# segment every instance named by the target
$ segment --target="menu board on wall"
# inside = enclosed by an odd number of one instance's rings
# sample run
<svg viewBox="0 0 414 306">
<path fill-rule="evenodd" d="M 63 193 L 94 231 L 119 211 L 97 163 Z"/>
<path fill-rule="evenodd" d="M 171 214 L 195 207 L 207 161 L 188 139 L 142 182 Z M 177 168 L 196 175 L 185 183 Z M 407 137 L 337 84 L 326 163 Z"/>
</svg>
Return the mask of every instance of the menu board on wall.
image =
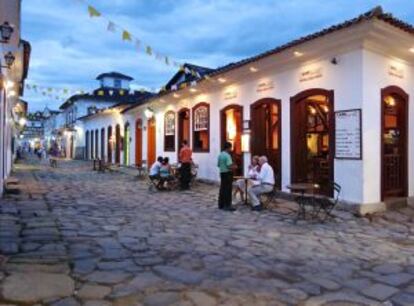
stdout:
<svg viewBox="0 0 414 306">
<path fill-rule="evenodd" d="M 349 110 L 339 111 L 335 112 L 335 158 L 340 159 L 362 159 L 362 126 L 361 109 L 355 109 Z"/>
</svg>

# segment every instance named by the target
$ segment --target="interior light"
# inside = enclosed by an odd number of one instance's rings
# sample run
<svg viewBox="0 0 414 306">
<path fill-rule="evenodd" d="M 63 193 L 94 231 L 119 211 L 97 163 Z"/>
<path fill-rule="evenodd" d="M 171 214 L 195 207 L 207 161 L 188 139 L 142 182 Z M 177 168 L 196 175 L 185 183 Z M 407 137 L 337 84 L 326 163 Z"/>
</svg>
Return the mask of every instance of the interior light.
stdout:
<svg viewBox="0 0 414 306">
<path fill-rule="evenodd" d="M 294 55 L 297 57 L 299 57 L 303 56 L 303 53 L 298 51 L 294 51 Z"/>
<path fill-rule="evenodd" d="M 257 72 L 258 72 L 258 68 L 254 67 L 250 67 L 249 70 L 254 73 Z"/>
<path fill-rule="evenodd" d="M 220 77 L 219 79 L 218 77 L 218 81 L 221 83 L 225 83 L 227 80 L 224 78 Z"/>
<path fill-rule="evenodd" d="M 189 89 L 191 93 L 192 91 L 193 93 L 198 91 L 197 90 L 196 88 L 191 88 Z"/>
</svg>

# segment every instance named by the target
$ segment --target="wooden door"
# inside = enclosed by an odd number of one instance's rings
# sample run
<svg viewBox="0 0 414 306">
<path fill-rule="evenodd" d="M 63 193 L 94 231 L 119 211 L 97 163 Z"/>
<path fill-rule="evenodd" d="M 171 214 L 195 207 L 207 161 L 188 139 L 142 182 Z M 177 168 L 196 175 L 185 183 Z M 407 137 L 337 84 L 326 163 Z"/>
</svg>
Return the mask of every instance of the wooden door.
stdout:
<svg viewBox="0 0 414 306">
<path fill-rule="evenodd" d="M 142 121 L 141 119 L 137 119 L 136 123 L 135 138 L 135 163 L 137 167 L 141 167 L 142 165 Z"/>
<path fill-rule="evenodd" d="M 107 161 L 108 163 L 112 163 L 112 159 L 113 143 L 112 126 L 110 126 L 108 127 L 107 140 L 107 152 L 108 150 L 107 157 Z"/>
<path fill-rule="evenodd" d="M 182 146 L 182 143 L 185 139 L 188 143 L 189 146 L 190 144 L 190 132 L 191 134 L 190 127 L 190 110 L 187 108 L 182 108 L 178 113 L 178 138 L 177 136 L 178 144 L 177 146 L 178 150 L 177 149 L 178 156 L 180 150 Z"/>
<path fill-rule="evenodd" d="M 241 145 L 242 128 L 243 116 L 243 107 L 238 105 L 230 105 L 225 108 L 221 110 L 220 115 L 221 118 L 220 122 L 221 136 L 221 148 L 223 148 L 226 141 L 232 143 L 233 148 L 232 155 L 233 161 L 237 168 L 234 172 L 237 175 L 243 175 L 243 155 Z"/>
<path fill-rule="evenodd" d="M 105 130 L 103 127 L 101 130 L 101 135 L 100 139 L 101 143 L 100 149 L 101 147 L 101 160 L 105 160 Z"/>
<path fill-rule="evenodd" d="M 123 144 L 124 150 L 124 165 L 129 165 L 130 144 L 130 127 L 129 123 L 127 123 L 124 128 L 124 146 Z"/>
<path fill-rule="evenodd" d="M 94 153 L 94 132 L 92 129 L 90 132 L 91 145 L 90 150 L 90 155 L 91 159 L 94 159 L 95 158 Z"/>
<path fill-rule="evenodd" d="M 155 161 L 156 159 L 156 120 L 153 118 L 148 120 L 147 127 L 147 137 L 148 135 L 147 144 L 147 162 L 149 168 Z"/>
<path fill-rule="evenodd" d="M 291 98 L 291 183 L 304 182 L 308 182 L 320 185 L 320 193 L 329 196 L 333 196 L 332 183 L 334 179 L 334 139 L 335 135 L 334 120 L 334 95 L 332 91 L 321 89 L 309 89 Z"/>
<path fill-rule="evenodd" d="M 265 98 L 256 102 L 251 105 L 251 150 L 252 156 L 257 155 L 266 155 L 274 171 L 276 184 L 277 187 L 281 188 L 281 105 L 280 100 L 269 98 Z"/>
<path fill-rule="evenodd" d="M 121 145 L 121 139 L 120 128 L 120 124 L 116 125 L 115 136 L 115 163 L 118 164 L 120 163 Z"/>
<path fill-rule="evenodd" d="M 95 130 L 95 158 L 97 158 L 98 160 L 99 156 L 99 139 L 98 130 Z"/>
<path fill-rule="evenodd" d="M 408 186 L 408 173 L 407 169 L 408 163 L 408 149 L 407 145 L 408 139 L 408 95 L 402 89 L 392 86 L 382 90 L 382 120 L 381 118 L 382 125 L 381 129 L 382 133 L 381 142 L 382 163 L 381 176 L 381 196 L 382 200 L 394 197 L 406 197 Z"/>
<path fill-rule="evenodd" d="M 89 138 L 89 131 L 86 131 L 85 136 L 85 159 L 88 160 L 90 159 L 90 155 L 89 153 L 90 148 L 88 147 L 90 147 Z"/>
</svg>

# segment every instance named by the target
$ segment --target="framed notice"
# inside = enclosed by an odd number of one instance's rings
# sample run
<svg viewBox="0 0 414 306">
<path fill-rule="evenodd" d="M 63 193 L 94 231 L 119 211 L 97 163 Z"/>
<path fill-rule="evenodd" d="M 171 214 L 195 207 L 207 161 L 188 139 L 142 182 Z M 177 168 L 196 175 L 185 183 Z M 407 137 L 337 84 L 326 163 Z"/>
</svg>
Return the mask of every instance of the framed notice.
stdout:
<svg viewBox="0 0 414 306">
<path fill-rule="evenodd" d="M 335 159 L 347 159 L 362 160 L 362 122 L 361 109 L 353 109 L 349 110 L 339 111 L 335 112 Z"/>
</svg>

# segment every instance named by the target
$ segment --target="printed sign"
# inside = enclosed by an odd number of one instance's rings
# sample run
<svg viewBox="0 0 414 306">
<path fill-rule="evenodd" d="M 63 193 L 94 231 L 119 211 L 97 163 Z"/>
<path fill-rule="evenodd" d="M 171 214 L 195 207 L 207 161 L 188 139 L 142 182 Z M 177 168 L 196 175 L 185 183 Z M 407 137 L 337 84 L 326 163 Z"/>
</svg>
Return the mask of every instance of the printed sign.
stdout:
<svg viewBox="0 0 414 306">
<path fill-rule="evenodd" d="M 300 82 L 303 82 L 308 81 L 322 77 L 322 69 L 321 67 L 317 67 L 319 68 L 310 69 L 303 71 L 300 74 L 300 79 L 299 77 Z"/>
<path fill-rule="evenodd" d="M 398 67 L 394 65 L 390 65 L 388 70 L 388 74 L 392 76 L 394 76 L 398 78 L 403 79 L 404 77 L 404 69 L 400 67 Z"/>
<path fill-rule="evenodd" d="M 340 159 L 362 159 L 362 144 L 361 109 L 356 109 L 352 110 L 339 111 L 335 112 L 335 158 Z"/>
<path fill-rule="evenodd" d="M 274 88 L 274 86 L 273 81 L 262 81 L 257 85 L 256 92 L 263 92 Z"/>
</svg>

